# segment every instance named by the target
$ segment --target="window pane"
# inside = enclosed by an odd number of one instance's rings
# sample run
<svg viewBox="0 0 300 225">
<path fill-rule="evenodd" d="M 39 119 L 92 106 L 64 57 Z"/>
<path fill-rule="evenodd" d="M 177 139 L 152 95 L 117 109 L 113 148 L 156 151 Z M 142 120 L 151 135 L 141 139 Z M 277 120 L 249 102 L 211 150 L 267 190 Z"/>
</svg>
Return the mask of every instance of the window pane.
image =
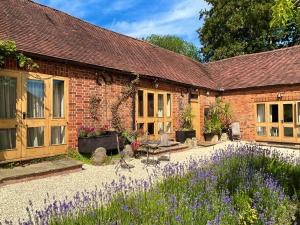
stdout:
<svg viewBox="0 0 300 225">
<path fill-rule="evenodd" d="M 12 129 L 0 129 L 0 150 L 13 149 L 17 148 L 16 147 L 16 129 L 14 128 L 10 128 Z"/>
<path fill-rule="evenodd" d="M 27 128 L 27 147 L 36 147 L 43 146 L 44 144 L 44 127 L 30 127 L 32 128 Z"/>
<path fill-rule="evenodd" d="M 300 138 L 300 128 L 296 129 L 298 130 L 297 135 L 298 138 Z"/>
<path fill-rule="evenodd" d="M 44 116 L 44 82 L 40 80 L 28 80 L 27 85 L 27 116 L 30 118 L 43 118 Z"/>
<path fill-rule="evenodd" d="M 166 111 L 167 117 L 171 117 L 171 94 L 167 94 L 167 113 Z"/>
<path fill-rule="evenodd" d="M 158 122 L 158 134 L 160 134 L 164 132 L 164 123 L 162 122 Z"/>
<path fill-rule="evenodd" d="M 143 117 L 144 115 L 144 109 L 143 105 L 144 107 L 143 91 L 141 90 L 140 90 L 138 92 L 138 116 Z"/>
<path fill-rule="evenodd" d="M 166 125 L 166 131 L 167 133 L 171 133 L 171 122 L 167 122 Z"/>
<path fill-rule="evenodd" d="M 15 118 L 16 116 L 16 92 L 17 80 L 16 78 L 6 77 L 0 77 L 0 118 L 3 119 Z"/>
<path fill-rule="evenodd" d="M 297 122 L 300 123 L 300 102 L 297 103 L 297 107 L 298 111 L 297 109 L 298 114 L 297 117 Z"/>
<path fill-rule="evenodd" d="M 260 123 L 265 122 L 265 104 L 257 104 L 257 122 Z"/>
<path fill-rule="evenodd" d="M 285 104 L 283 105 L 284 109 L 284 122 L 293 122 L 293 105 L 291 104 Z"/>
<path fill-rule="evenodd" d="M 275 137 L 279 137 L 279 128 L 277 127 L 271 127 L 270 130 L 270 136 Z"/>
<path fill-rule="evenodd" d="M 154 133 L 154 123 L 148 123 L 148 129 L 147 130 L 149 135 L 153 135 Z"/>
<path fill-rule="evenodd" d="M 162 94 L 158 94 L 158 109 L 157 116 L 159 117 L 163 117 L 164 115 L 164 95 Z"/>
<path fill-rule="evenodd" d="M 257 127 L 257 135 L 260 136 L 266 136 L 266 127 Z"/>
<path fill-rule="evenodd" d="M 58 80 L 53 80 L 53 117 L 58 118 L 64 117 L 64 81 Z"/>
<path fill-rule="evenodd" d="M 288 127 L 284 127 L 284 136 L 287 137 L 293 137 L 294 136 L 293 133 L 294 128 Z"/>
<path fill-rule="evenodd" d="M 273 104 L 271 105 L 270 106 L 270 122 L 275 123 L 279 122 L 279 115 L 278 104 Z"/>
<path fill-rule="evenodd" d="M 148 93 L 147 96 L 147 103 L 148 101 L 147 107 L 148 117 L 154 117 L 154 94 L 152 93 Z"/>
<path fill-rule="evenodd" d="M 54 145 L 65 144 L 65 126 L 55 126 L 51 127 L 51 144 Z"/>
</svg>

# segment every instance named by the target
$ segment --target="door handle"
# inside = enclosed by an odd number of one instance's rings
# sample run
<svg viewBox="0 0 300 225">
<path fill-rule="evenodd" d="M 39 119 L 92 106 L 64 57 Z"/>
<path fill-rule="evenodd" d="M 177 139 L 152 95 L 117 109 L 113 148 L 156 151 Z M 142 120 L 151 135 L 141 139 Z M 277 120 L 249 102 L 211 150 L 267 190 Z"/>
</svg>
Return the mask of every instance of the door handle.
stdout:
<svg viewBox="0 0 300 225">
<path fill-rule="evenodd" d="M 22 115 L 22 116 L 25 121 L 26 117 L 26 112 L 23 112 Z"/>
</svg>

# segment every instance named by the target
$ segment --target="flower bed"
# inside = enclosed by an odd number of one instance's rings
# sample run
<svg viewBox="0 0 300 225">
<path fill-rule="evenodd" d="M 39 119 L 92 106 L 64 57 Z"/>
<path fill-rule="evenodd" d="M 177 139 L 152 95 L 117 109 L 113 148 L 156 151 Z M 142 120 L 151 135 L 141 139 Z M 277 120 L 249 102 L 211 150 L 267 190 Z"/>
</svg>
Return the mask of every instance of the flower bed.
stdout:
<svg viewBox="0 0 300 225">
<path fill-rule="evenodd" d="M 127 180 L 123 175 L 118 182 L 114 181 L 103 189 L 79 193 L 72 199 L 68 200 L 51 202 L 41 211 L 34 211 L 30 205 L 28 212 L 32 215 L 27 224 L 41 224 L 98 224 L 293 224 L 297 218 L 299 223 L 299 199 L 296 194 L 300 195 L 300 163 L 292 157 L 284 157 L 274 152 L 268 151 L 256 146 L 243 145 L 236 147 L 231 146 L 214 154 L 210 160 L 191 160 L 187 163 L 177 164 L 169 164 L 161 169 L 160 173 L 164 178 L 161 182 L 155 183 L 157 179 L 157 172 L 150 176 L 148 180 Z"/>
</svg>

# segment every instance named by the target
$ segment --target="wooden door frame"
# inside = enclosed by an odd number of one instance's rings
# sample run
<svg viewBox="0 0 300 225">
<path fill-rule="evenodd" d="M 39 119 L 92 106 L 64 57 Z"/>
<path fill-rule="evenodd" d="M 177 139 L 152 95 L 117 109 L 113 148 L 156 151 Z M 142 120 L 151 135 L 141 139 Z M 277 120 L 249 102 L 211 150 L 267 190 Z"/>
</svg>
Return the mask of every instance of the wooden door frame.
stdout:
<svg viewBox="0 0 300 225">
<path fill-rule="evenodd" d="M 16 108 L 17 114 L 17 146 L 15 150 L 6 150 L 0 151 L 0 162 L 3 161 L 7 162 L 11 161 L 24 160 L 52 156 L 65 153 L 68 147 L 69 130 L 68 127 L 69 103 L 69 78 L 65 77 L 51 75 L 32 72 L 21 71 L 2 69 L 0 72 L 0 76 L 11 76 L 17 78 L 17 104 Z M 45 95 L 44 102 L 44 119 L 23 119 L 23 112 L 27 112 L 27 78 L 39 80 L 40 79 L 44 80 Z M 50 114 L 50 110 L 53 110 L 52 104 L 53 98 L 53 80 L 64 80 L 64 118 L 53 118 Z M 26 125 L 33 127 L 45 126 L 44 131 L 44 147 L 26 147 L 27 131 Z M 51 145 L 51 126 L 60 126 L 58 125 L 65 126 L 65 143 L 61 145 Z M 6 126 L 6 124 L 1 123 L 0 128 Z"/>
</svg>

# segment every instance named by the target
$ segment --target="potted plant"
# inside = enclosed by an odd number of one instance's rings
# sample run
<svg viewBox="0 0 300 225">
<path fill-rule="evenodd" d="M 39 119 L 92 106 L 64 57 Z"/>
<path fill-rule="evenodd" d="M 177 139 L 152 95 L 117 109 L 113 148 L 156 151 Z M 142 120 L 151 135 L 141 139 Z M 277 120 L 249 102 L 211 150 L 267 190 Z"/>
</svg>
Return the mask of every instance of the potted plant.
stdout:
<svg viewBox="0 0 300 225">
<path fill-rule="evenodd" d="M 102 147 L 106 149 L 108 151 L 110 151 L 118 149 L 117 136 L 118 136 L 119 143 L 119 147 L 121 150 L 124 146 L 124 139 L 121 134 L 120 134 L 115 131 L 110 131 L 108 125 L 105 125 L 100 128 L 97 129 L 93 127 L 80 127 L 79 131 L 78 142 L 78 149 L 80 153 L 93 153 L 97 148 Z"/>
<path fill-rule="evenodd" d="M 215 103 L 210 106 L 208 114 L 205 119 L 204 122 L 204 136 L 206 141 L 212 142 L 216 142 L 218 141 L 220 136 L 223 136 L 222 133 L 227 134 L 229 129 L 229 125 L 231 124 L 232 116 L 232 111 L 230 106 L 228 103 L 224 103 L 221 99 L 222 98 L 217 98 Z"/>
<path fill-rule="evenodd" d="M 181 117 L 182 125 L 180 130 L 176 131 L 176 141 L 183 143 L 185 142 L 187 138 L 192 138 L 196 136 L 196 132 L 193 128 L 192 122 L 194 117 L 194 116 L 192 113 L 192 109 L 190 103 L 186 108 L 181 114 Z"/>
</svg>

